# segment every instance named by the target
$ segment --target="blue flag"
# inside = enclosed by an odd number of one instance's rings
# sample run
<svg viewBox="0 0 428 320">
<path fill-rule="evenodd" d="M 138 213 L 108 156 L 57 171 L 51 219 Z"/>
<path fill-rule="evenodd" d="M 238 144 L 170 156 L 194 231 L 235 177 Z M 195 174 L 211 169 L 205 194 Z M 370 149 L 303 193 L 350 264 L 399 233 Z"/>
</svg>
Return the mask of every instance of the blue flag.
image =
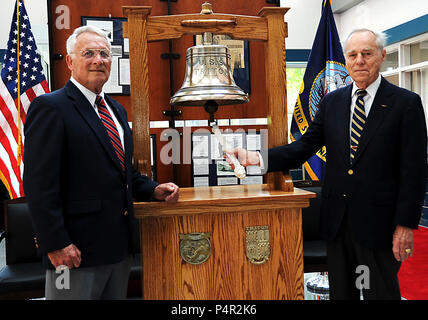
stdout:
<svg viewBox="0 0 428 320">
<path fill-rule="evenodd" d="M 303 80 L 294 110 L 291 126 L 291 141 L 297 140 L 303 135 L 314 118 L 319 106 L 320 101 L 327 93 L 351 83 L 352 81 L 345 66 L 345 61 L 335 23 L 330 1 L 328 0 L 323 0 L 323 5 L 322 14 L 303 79 Z M 306 170 L 309 174 L 312 180 L 322 180 L 324 175 L 326 156 L 326 148 L 324 147 L 312 157 L 304 164 Z"/>
</svg>

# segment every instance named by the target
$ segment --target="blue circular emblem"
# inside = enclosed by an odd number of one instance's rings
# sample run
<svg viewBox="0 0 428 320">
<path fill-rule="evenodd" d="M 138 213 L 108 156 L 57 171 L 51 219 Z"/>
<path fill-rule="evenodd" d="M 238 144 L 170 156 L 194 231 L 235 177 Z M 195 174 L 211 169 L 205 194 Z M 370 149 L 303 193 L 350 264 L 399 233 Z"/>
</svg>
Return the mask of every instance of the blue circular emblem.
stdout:
<svg viewBox="0 0 428 320">
<path fill-rule="evenodd" d="M 344 87 L 352 83 L 352 80 L 343 64 L 333 61 L 327 61 L 326 67 L 317 75 L 312 85 L 309 98 L 309 107 L 311 119 L 312 121 L 315 115 L 318 110 L 319 104 L 322 98 L 328 93 L 338 88 Z"/>
</svg>

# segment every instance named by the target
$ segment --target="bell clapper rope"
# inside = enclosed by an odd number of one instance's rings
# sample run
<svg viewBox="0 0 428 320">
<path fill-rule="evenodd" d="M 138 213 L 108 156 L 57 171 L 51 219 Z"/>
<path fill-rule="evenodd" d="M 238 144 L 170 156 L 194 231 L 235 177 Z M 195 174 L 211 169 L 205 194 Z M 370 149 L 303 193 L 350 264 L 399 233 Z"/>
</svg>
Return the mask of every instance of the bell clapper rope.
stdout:
<svg viewBox="0 0 428 320">
<path fill-rule="evenodd" d="M 224 141 L 224 138 L 216 123 L 214 122 L 212 123 L 211 123 L 213 131 L 214 134 L 222 147 L 222 149 L 224 153 L 232 163 L 234 166 L 234 172 L 235 176 L 241 179 L 245 178 L 246 176 L 246 172 L 244 167 L 243 167 L 235 156 L 226 152 L 225 153 L 226 147 L 226 145 Z"/>
</svg>

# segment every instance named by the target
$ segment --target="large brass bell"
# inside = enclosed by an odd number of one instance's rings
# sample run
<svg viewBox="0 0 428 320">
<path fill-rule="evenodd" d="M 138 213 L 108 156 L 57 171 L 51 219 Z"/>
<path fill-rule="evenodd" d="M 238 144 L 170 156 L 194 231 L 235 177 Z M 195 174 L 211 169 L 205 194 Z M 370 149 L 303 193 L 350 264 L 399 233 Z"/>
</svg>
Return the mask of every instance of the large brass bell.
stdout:
<svg viewBox="0 0 428 320">
<path fill-rule="evenodd" d="M 173 105 L 180 106 L 203 106 L 207 101 L 212 100 L 216 101 L 220 105 L 226 105 L 246 103 L 249 101 L 248 96 L 244 91 L 235 84 L 233 77 L 231 73 L 229 49 L 225 46 L 221 45 L 199 45 L 188 48 L 186 55 L 186 75 L 182 86 L 174 95 L 169 102 Z"/>
<path fill-rule="evenodd" d="M 210 118 L 209 123 L 223 150 L 225 150 L 226 146 L 222 135 L 214 118 L 214 114 L 217 110 L 219 105 L 228 105 L 245 103 L 249 101 L 248 96 L 244 91 L 235 84 L 232 74 L 230 64 L 231 56 L 227 46 L 213 44 L 213 34 L 206 31 L 203 35 L 202 45 L 193 46 L 187 49 L 186 56 L 186 72 L 184 81 L 182 86 L 173 96 L 170 100 L 170 104 L 176 106 L 204 106 L 205 111 L 209 112 Z M 246 174 L 246 170 L 233 155 L 226 153 L 226 156 L 231 160 L 234 165 L 234 172 L 237 177 L 241 179 L 245 178 Z M 211 4 L 207 2 L 202 5 L 201 14 L 212 14 Z"/>
<path fill-rule="evenodd" d="M 214 101 L 219 105 L 227 105 L 247 103 L 249 99 L 247 94 L 235 84 L 231 70 L 230 61 L 231 56 L 228 47 L 223 45 L 213 44 L 213 35 L 207 32 L 203 34 L 202 45 L 193 46 L 187 49 L 186 56 L 186 69 L 185 78 L 181 88 L 176 92 L 170 100 L 170 104 L 176 106 L 204 106 L 208 102 Z"/>
</svg>

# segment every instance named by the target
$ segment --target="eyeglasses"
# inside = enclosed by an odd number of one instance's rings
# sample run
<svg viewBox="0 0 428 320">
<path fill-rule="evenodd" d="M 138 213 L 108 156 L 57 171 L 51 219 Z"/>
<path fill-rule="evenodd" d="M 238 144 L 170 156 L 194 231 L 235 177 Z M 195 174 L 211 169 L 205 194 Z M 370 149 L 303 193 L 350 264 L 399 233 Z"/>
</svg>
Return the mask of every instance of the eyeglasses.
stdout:
<svg viewBox="0 0 428 320">
<path fill-rule="evenodd" d="M 361 52 L 352 51 L 346 53 L 346 58 L 349 60 L 356 60 L 360 53 L 361 55 L 361 57 L 366 60 L 372 58 L 375 54 L 376 53 L 375 50 L 365 50 Z"/>
<path fill-rule="evenodd" d="M 111 55 L 109 50 L 105 49 L 85 49 L 80 52 L 80 53 L 82 57 L 89 60 L 89 59 L 93 59 L 96 55 L 98 53 L 101 58 L 105 60 L 111 59 L 110 58 Z"/>
</svg>

